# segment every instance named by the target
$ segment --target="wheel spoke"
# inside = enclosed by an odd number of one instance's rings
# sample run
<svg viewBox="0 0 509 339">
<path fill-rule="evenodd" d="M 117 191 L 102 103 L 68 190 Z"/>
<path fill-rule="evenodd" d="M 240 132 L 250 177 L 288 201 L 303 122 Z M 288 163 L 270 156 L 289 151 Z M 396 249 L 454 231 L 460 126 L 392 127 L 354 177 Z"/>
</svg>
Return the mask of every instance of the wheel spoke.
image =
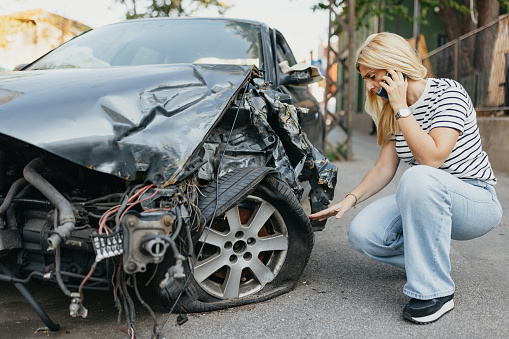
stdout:
<svg viewBox="0 0 509 339">
<path fill-rule="evenodd" d="M 241 229 L 241 222 L 238 207 L 237 205 L 226 212 L 227 219 L 230 230 L 230 233 L 234 233 L 239 230 Z"/>
<path fill-rule="evenodd" d="M 239 292 L 242 270 L 242 265 L 231 265 L 225 280 L 224 289 L 224 298 L 235 298 L 239 297 Z"/>
<path fill-rule="evenodd" d="M 213 229 L 210 229 L 207 236 L 207 230 L 204 231 L 201 236 L 199 241 L 204 242 L 207 244 L 213 245 L 221 248 L 227 240 L 226 239 L 227 236 Z"/>
<path fill-rule="evenodd" d="M 256 259 L 250 263 L 250 268 L 252 272 L 260 283 L 264 285 L 274 279 L 274 275 L 260 260 Z"/>
<path fill-rule="evenodd" d="M 193 274 L 194 278 L 198 283 L 202 282 L 213 274 L 225 265 L 227 261 L 226 262 L 224 256 L 219 254 L 208 258 L 200 262 L 198 262 L 194 269 L 194 273 Z"/>
<path fill-rule="evenodd" d="M 283 250 L 287 250 L 288 246 L 288 242 L 287 237 L 281 234 L 277 235 L 267 237 L 259 238 L 256 246 L 256 250 L 260 252 L 269 251 Z"/>
<path fill-rule="evenodd" d="M 273 206 L 269 204 L 264 201 L 261 204 L 258 209 L 255 213 L 256 213 L 249 226 L 249 235 L 253 236 L 257 235 L 260 230 L 271 216 L 274 214 L 275 210 Z"/>
</svg>

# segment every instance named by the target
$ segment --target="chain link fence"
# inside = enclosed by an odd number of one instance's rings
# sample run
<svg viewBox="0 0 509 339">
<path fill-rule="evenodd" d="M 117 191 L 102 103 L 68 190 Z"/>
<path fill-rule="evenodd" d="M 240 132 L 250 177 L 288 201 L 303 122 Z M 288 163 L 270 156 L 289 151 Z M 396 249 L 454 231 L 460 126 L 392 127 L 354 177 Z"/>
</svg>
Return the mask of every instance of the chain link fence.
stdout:
<svg viewBox="0 0 509 339">
<path fill-rule="evenodd" d="M 434 50 L 423 57 L 423 62 L 428 70 L 428 77 L 451 78 L 461 83 L 468 92 L 479 116 L 487 115 L 509 116 L 509 14 L 501 17 L 496 21 L 471 32 Z"/>
</svg>

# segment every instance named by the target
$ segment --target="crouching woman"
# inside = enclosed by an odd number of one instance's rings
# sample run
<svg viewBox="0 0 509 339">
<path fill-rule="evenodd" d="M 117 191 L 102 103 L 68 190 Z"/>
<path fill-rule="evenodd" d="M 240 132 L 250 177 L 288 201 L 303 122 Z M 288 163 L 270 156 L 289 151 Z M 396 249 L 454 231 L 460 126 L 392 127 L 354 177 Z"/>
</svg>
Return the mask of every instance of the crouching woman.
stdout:
<svg viewBox="0 0 509 339">
<path fill-rule="evenodd" d="M 365 81 L 367 93 L 366 109 L 377 125 L 378 143 L 381 147 L 381 152 L 374 166 L 359 184 L 341 201 L 323 211 L 310 215 L 311 219 L 323 220 L 334 215 L 339 219 L 350 208 L 376 194 L 392 180 L 401 160 L 410 165 L 401 178 L 396 193 L 373 202 L 364 208 L 352 221 L 348 234 L 351 245 L 371 258 L 406 269 L 407 281 L 402 292 L 411 298 L 403 310 L 403 319 L 422 324 L 434 322 L 453 308 L 455 285 L 451 277 L 450 247 L 451 239 L 466 240 L 480 237 L 496 226 L 501 220 L 502 210 L 494 188 L 496 180 L 487 155 L 482 149 L 475 111 L 469 95 L 459 83 L 449 79 L 425 78 L 427 71 L 410 45 L 400 36 L 389 33 L 379 33 L 370 36 L 357 51 L 356 67 Z"/>
</svg>

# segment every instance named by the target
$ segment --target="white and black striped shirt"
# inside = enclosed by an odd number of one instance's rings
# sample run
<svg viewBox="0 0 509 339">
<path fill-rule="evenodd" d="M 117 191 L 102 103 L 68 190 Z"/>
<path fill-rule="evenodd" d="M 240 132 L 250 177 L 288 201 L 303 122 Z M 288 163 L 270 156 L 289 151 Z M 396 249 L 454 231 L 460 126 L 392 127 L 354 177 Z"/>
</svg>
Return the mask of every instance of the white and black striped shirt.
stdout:
<svg viewBox="0 0 509 339">
<path fill-rule="evenodd" d="M 434 128 L 441 127 L 453 128 L 459 131 L 460 135 L 451 153 L 444 163 L 440 168 L 461 179 L 478 179 L 493 184 L 497 182 L 486 153 L 482 149 L 480 137 L 474 107 L 468 94 L 461 84 L 453 80 L 429 78 L 424 92 L 418 100 L 410 108 L 417 121 L 423 130 L 428 133 Z M 396 141 L 396 150 L 400 159 L 411 166 L 418 165 L 409 148 L 403 134 L 398 134 L 391 139 Z"/>
</svg>

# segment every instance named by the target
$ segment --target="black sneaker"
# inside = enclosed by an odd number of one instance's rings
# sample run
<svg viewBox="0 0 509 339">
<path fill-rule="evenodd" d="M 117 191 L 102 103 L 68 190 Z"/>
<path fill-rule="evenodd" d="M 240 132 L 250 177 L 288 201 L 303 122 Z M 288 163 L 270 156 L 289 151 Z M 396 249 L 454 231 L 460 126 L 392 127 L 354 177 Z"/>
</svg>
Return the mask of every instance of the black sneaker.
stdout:
<svg viewBox="0 0 509 339">
<path fill-rule="evenodd" d="M 454 299 L 453 301 L 454 294 L 444 297 L 427 300 L 421 300 L 412 298 L 408 303 L 403 310 L 403 318 L 412 322 L 419 324 L 428 324 L 436 321 L 445 314 L 454 308 Z"/>
</svg>

